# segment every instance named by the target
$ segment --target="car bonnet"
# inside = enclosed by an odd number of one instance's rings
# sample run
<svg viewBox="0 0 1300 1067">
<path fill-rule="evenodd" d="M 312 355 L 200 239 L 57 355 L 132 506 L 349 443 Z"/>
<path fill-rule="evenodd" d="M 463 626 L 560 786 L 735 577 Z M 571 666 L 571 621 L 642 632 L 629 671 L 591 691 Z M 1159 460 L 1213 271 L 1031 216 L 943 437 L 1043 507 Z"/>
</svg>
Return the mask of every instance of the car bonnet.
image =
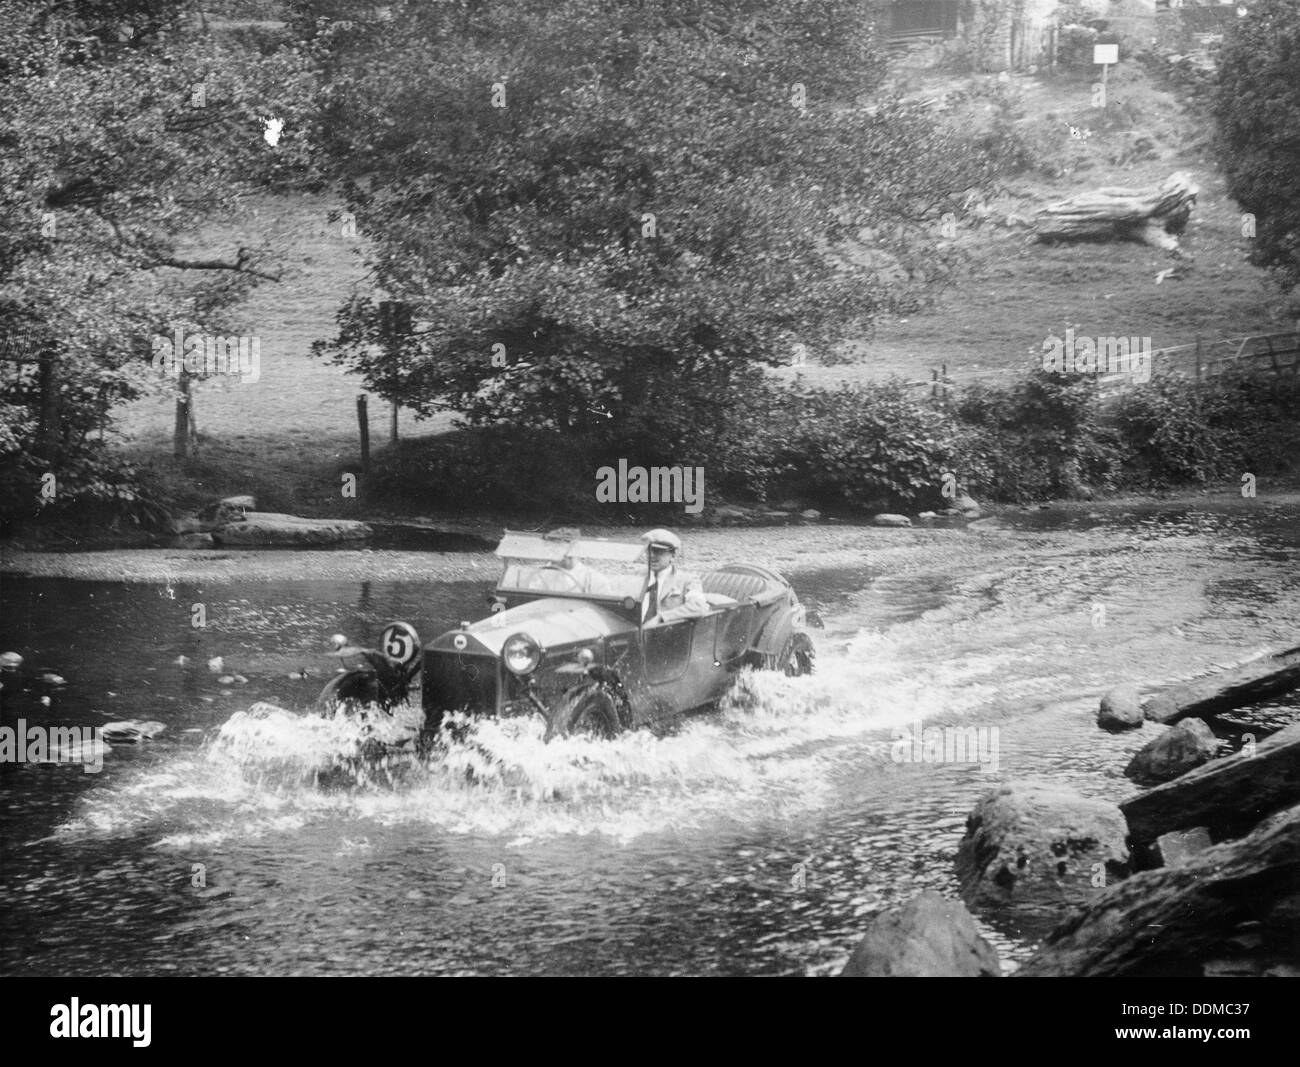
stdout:
<svg viewBox="0 0 1300 1067">
<path fill-rule="evenodd" d="M 635 629 L 635 625 L 604 606 L 585 601 L 554 598 L 542 598 L 490 616 L 463 628 L 443 634 L 428 646 L 431 650 L 500 655 L 506 638 L 518 633 L 526 633 L 545 649 L 586 641 L 594 641 L 611 634 Z M 452 643 L 459 634 L 467 638 L 466 648 L 458 648 Z"/>
</svg>

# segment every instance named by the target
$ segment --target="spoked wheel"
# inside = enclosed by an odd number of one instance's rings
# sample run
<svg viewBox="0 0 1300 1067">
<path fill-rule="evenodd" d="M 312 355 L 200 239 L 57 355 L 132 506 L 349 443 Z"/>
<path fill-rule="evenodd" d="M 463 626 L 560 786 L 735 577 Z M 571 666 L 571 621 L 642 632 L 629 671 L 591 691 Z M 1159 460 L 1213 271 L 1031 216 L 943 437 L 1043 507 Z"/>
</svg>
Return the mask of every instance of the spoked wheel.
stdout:
<svg viewBox="0 0 1300 1067">
<path fill-rule="evenodd" d="M 795 633 L 790 636 L 777 659 L 775 668 L 790 677 L 804 676 L 813 674 L 815 669 L 815 649 L 811 640 L 806 633 Z"/>
<path fill-rule="evenodd" d="M 373 675 L 359 671 L 348 671 L 333 678 L 324 686 L 316 701 L 315 712 L 325 718 L 343 717 L 348 718 L 355 717 L 364 708 L 375 704 L 378 698 L 378 687 Z"/>
<path fill-rule="evenodd" d="M 613 695 L 600 685 L 585 685 L 571 690 L 556 701 L 548 712 L 544 740 L 549 741 L 556 737 L 587 736 L 599 739 L 611 739 L 623 731 L 617 704 Z"/>
</svg>

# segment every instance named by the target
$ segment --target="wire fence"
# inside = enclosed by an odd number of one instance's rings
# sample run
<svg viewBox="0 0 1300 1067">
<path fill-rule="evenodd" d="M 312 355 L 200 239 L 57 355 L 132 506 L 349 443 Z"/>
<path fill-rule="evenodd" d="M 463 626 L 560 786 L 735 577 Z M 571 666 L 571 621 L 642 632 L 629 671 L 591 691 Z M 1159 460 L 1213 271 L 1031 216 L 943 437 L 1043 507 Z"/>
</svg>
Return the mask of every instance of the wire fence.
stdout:
<svg viewBox="0 0 1300 1067">
<path fill-rule="evenodd" d="M 1170 347 L 1151 351 L 1149 365 L 1152 373 L 1172 374 L 1201 382 L 1227 372 L 1237 370 L 1295 377 L 1300 376 L 1300 331 L 1242 336 Z M 1131 371 L 1097 375 L 1098 396 L 1105 402 L 1113 401 L 1141 384 Z"/>
</svg>

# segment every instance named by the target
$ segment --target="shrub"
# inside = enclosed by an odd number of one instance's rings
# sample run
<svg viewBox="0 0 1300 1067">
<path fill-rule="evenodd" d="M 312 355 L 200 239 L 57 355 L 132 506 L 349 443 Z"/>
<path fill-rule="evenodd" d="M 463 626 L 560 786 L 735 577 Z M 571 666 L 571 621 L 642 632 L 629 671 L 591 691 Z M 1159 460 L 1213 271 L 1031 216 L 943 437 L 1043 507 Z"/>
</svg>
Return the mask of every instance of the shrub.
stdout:
<svg viewBox="0 0 1300 1067">
<path fill-rule="evenodd" d="M 0 458 L 0 536 L 11 536 L 16 529 L 59 524 L 73 520 L 89 528 L 102 527 L 158 530 L 166 525 L 169 515 L 167 508 L 142 482 L 136 467 L 94 442 L 66 450 L 54 466 L 29 454 L 13 452 Z M 48 485 L 51 496 L 43 493 Z"/>
<path fill-rule="evenodd" d="M 1097 31 L 1087 26 L 1075 23 L 1065 23 L 1060 26 L 1057 38 L 1056 58 L 1058 66 L 1072 70 L 1082 70 L 1091 68 L 1093 61 L 1093 47 L 1100 39 Z"/>
<path fill-rule="evenodd" d="M 367 503 L 372 505 L 381 500 L 420 510 L 441 511 L 465 507 L 531 513 L 555 510 L 582 512 L 594 505 L 594 468 L 589 462 L 583 441 L 546 431 L 529 431 L 496 427 L 459 430 L 443 435 L 405 440 L 376 453 L 366 485 Z"/>
<path fill-rule="evenodd" d="M 910 394 L 900 381 L 870 387 L 844 386 L 834 390 L 812 389 L 795 393 L 792 399 L 799 423 L 775 463 L 788 487 L 825 502 L 842 501 L 867 510 L 938 502 L 943 473 L 948 469 L 951 452 L 948 428 L 941 410 Z"/>
<path fill-rule="evenodd" d="M 1110 485 L 1117 458 L 1116 437 L 1103 421 L 1091 380 L 1038 371 L 1020 383 L 1003 388 L 975 385 L 964 391 L 954 407 L 959 436 L 957 461 L 959 480 L 972 491 L 996 499 L 1020 502 L 1077 494 L 1084 484 L 1097 487 Z"/>
<path fill-rule="evenodd" d="M 1300 455 L 1300 385 L 1295 381 L 1238 371 L 1221 375 L 1199 384 L 1182 377 L 1158 374 L 1151 382 L 1122 397 L 1114 417 L 1131 461 L 1125 474 L 1127 480 L 1136 484 L 1203 484 L 1219 478 L 1235 478 L 1243 472 L 1283 474 L 1293 469 Z"/>
<path fill-rule="evenodd" d="M 1261 4 L 1250 3 L 1248 16 L 1238 19 L 1224 40 L 1213 105 L 1217 126 L 1218 152 L 1228 183 L 1228 191 L 1244 211 L 1257 215 L 1257 235 L 1250 243 L 1251 261 L 1275 270 L 1283 286 L 1300 285 L 1300 59 L 1300 0 L 1267 0 Z"/>
</svg>

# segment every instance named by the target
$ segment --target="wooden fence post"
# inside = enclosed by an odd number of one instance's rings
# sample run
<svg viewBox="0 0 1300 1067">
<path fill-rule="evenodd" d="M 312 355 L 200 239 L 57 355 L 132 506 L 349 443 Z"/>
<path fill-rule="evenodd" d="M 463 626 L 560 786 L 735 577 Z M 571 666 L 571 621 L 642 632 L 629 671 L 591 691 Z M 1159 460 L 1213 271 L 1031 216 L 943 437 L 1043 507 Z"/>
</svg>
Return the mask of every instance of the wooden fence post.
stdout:
<svg viewBox="0 0 1300 1067">
<path fill-rule="evenodd" d="M 173 448 L 174 458 L 182 460 L 187 459 L 191 412 L 190 377 L 188 370 L 182 367 L 178 380 L 179 392 L 176 401 L 173 436 Z"/>
<path fill-rule="evenodd" d="M 359 424 L 361 459 L 363 475 L 368 475 L 370 471 L 370 448 L 368 418 L 367 394 L 360 394 L 357 399 L 357 415 Z"/>
<path fill-rule="evenodd" d="M 398 376 L 398 367 L 403 343 L 401 339 L 412 332 L 412 317 L 411 306 L 406 301 L 380 301 L 378 307 L 381 331 L 384 338 L 393 380 L 395 387 Z M 398 402 L 394 397 L 391 410 L 391 441 L 395 443 L 398 439 Z"/>
</svg>

